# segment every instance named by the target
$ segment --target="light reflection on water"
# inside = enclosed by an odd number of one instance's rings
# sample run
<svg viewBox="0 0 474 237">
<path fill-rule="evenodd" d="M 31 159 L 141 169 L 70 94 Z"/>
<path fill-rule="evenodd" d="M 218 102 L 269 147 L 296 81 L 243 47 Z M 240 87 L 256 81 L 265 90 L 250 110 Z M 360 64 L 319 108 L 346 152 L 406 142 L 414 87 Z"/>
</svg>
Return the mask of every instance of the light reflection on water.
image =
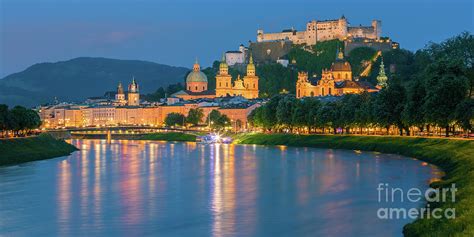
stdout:
<svg viewBox="0 0 474 237">
<path fill-rule="evenodd" d="M 185 236 L 370 236 L 382 234 L 386 236 L 400 236 L 402 228 L 409 220 L 380 221 L 376 217 L 376 210 L 381 206 L 377 202 L 377 183 L 382 182 L 407 190 L 413 187 L 426 188 L 428 180 L 438 177 L 440 173 L 433 167 L 411 159 L 401 159 L 397 156 L 372 153 L 306 148 L 222 145 L 202 145 L 194 143 L 175 143 L 144 141 L 114 141 L 110 144 L 100 140 L 72 140 L 73 144 L 82 149 L 67 157 L 28 163 L 18 166 L 0 167 L 0 235 L 29 236 Z M 402 203 L 399 207 L 419 207 L 422 203 Z"/>
</svg>

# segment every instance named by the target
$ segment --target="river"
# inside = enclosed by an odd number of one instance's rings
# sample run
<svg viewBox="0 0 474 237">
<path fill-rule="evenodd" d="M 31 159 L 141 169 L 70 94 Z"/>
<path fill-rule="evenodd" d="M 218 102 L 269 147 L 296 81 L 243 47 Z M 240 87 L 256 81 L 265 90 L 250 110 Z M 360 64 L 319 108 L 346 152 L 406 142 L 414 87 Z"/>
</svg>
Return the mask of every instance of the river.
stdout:
<svg viewBox="0 0 474 237">
<path fill-rule="evenodd" d="M 413 220 L 409 219 L 381 220 L 376 216 L 380 207 L 393 206 L 408 208 L 424 206 L 424 202 L 411 202 L 379 203 L 377 188 L 380 182 L 406 190 L 413 188 L 427 189 L 430 180 L 439 177 L 439 171 L 434 167 L 414 159 L 393 155 L 343 150 L 246 145 L 202 145 L 194 143 L 113 140 L 110 144 L 103 140 L 71 140 L 80 150 L 69 156 L 12 166 L 0 167 L 0 236 L 401 236 L 403 226 Z"/>
</svg>

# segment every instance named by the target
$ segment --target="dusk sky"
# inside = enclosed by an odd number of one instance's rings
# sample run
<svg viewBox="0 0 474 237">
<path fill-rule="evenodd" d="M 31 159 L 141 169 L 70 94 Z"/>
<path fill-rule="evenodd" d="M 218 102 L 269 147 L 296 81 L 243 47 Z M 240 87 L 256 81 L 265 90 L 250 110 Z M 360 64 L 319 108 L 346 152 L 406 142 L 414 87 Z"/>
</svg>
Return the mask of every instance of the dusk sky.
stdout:
<svg viewBox="0 0 474 237">
<path fill-rule="evenodd" d="M 370 25 L 372 19 L 382 20 L 382 34 L 400 43 L 401 47 L 411 50 L 419 49 L 430 41 L 438 42 L 466 30 L 473 32 L 473 5 L 472 0 L 421 1 L 417 0 L 389 1 L 374 0 L 350 1 L 304 1 L 300 0 L 246 1 L 208 1 L 173 0 L 168 1 L 154 0 L 0 0 L 0 77 L 23 70 L 33 64 L 41 62 L 54 62 L 83 56 L 146 60 L 169 65 L 191 67 L 196 56 L 203 66 L 209 66 L 214 59 L 219 59 L 224 51 L 237 49 L 241 43 L 247 45 L 249 40 L 255 41 L 257 28 L 262 28 L 265 32 L 280 31 L 284 28 L 304 29 L 306 22 L 313 19 L 320 20 L 339 18 L 343 13 L 352 25 Z"/>
</svg>

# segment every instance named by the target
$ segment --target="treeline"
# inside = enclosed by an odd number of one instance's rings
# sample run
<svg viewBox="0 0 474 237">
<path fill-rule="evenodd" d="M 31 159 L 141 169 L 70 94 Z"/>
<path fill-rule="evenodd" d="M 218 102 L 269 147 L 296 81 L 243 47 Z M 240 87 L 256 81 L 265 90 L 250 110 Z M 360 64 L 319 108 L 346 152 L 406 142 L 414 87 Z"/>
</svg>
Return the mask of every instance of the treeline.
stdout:
<svg viewBox="0 0 474 237">
<path fill-rule="evenodd" d="M 10 110 L 6 104 L 0 104 L 0 137 L 6 137 L 11 135 L 16 136 L 25 136 L 30 134 L 31 130 L 38 128 L 41 124 L 40 118 L 37 112 L 33 110 L 25 108 L 21 106 L 16 106 L 11 109 Z"/>
<path fill-rule="evenodd" d="M 184 90 L 184 88 L 183 84 L 179 83 L 174 84 L 169 85 L 165 88 L 166 87 L 161 87 L 156 90 L 155 92 L 143 95 L 142 94 L 142 99 L 146 101 L 153 102 L 158 102 L 161 100 L 159 99 L 165 98 L 171 96 L 171 94 L 175 93 L 181 90 Z"/>
<path fill-rule="evenodd" d="M 311 98 L 297 99 L 292 95 L 278 95 L 270 99 L 265 105 L 254 110 L 249 116 L 249 121 L 253 126 L 262 128 L 268 131 L 278 131 L 321 133 L 383 133 L 413 134 L 420 132 L 443 132 L 447 136 L 453 132 L 462 130 L 467 133 L 472 130 L 474 119 L 474 103 L 473 99 L 474 77 L 474 38 L 472 34 L 466 32 L 438 44 L 432 43 L 423 49 L 416 52 L 406 65 L 400 65 L 400 71 L 390 74 L 388 86 L 377 93 L 348 94 L 342 97 Z"/>
<path fill-rule="evenodd" d="M 186 127 L 202 125 L 207 125 L 216 130 L 221 130 L 226 128 L 224 127 L 230 126 L 231 121 L 225 114 L 221 114 L 218 110 L 212 110 L 209 114 L 205 120 L 205 123 L 203 123 L 203 119 L 205 116 L 202 109 L 197 108 L 195 109 L 190 109 L 187 116 L 180 113 L 171 113 L 166 116 L 165 121 L 166 126 L 186 126 Z"/>
</svg>

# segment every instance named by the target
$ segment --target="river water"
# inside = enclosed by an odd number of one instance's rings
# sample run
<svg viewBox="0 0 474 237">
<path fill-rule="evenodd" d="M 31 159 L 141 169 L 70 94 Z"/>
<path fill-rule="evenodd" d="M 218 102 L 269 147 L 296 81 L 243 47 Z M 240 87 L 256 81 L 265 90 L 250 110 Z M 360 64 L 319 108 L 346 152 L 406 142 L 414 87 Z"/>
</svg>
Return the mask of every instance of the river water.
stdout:
<svg viewBox="0 0 474 237">
<path fill-rule="evenodd" d="M 114 141 L 110 144 L 103 140 L 71 140 L 81 150 L 69 156 L 27 163 L 15 166 L 0 167 L 0 236 L 401 236 L 403 226 L 413 220 L 409 219 L 383 220 L 377 217 L 377 210 L 382 207 L 393 206 L 407 208 L 421 208 L 423 203 L 397 200 L 393 203 L 380 203 L 377 189 L 379 182 L 406 190 L 413 188 L 426 189 L 430 180 L 439 177 L 439 172 L 436 168 L 411 158 L 368 152 L 276 146 L 234 145 L 203 145 L 192 143 L 146 141 Z"/>
</svg>

